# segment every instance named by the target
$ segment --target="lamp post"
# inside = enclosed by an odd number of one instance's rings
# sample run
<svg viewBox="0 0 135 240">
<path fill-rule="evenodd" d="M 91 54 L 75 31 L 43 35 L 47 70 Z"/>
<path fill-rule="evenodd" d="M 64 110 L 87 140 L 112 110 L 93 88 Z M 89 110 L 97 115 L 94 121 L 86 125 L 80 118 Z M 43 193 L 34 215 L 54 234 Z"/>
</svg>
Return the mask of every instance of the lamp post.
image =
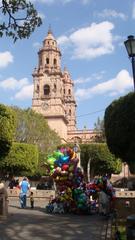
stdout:
<svg viewBox="0 0 135 240">
<path fill-rule="evenodd" d="M 134 87 L 134 92 L 135 90 L 135 40 L 134 36 L 131 35 L 127 37 L 129 38 L 125 41 L 124 42 L 126 48 L 129 58 L 131 58 L 132 66 L 133 75 Z"/>
</svg>

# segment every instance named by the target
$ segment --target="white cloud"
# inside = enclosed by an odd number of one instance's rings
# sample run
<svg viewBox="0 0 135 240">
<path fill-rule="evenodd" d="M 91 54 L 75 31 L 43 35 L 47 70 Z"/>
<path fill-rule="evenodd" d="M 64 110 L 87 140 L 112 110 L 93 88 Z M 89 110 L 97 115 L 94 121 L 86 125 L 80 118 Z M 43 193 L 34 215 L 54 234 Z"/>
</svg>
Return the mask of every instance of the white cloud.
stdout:
<svg viewBox="0 0 135 240">
<path fill-rule="evenodd" d="M 108 54 L 113 52 L 114 48 L 112 41 L 113 41 L 113 37 L 111 31 L 113 30 L 114 26 L 111 22 L 105 21 L 104 22 L 91 24 L 89 27 L 82 28 L 76 31 L 67 37 L 68 36 L 62 36 L 58 38 L 58 43 L 62 45 L 66 44 L 67 45 L 68 44 L 73 47 L 73 53 L 72 57 L 77 59 L 90 59 L 98 57 L 103 55 Z"/>
<path fill-rule="evenodd" d="M 117 12 L 116 10 L 110 9 L 105 9 L 101 12 L 96 14 L 97 16 L 105 18 L 121 18 L 123 20 L 127 20 L 128 16 L 127 18 L 127 14 L 126 16 L 125 14 L 121 12 Z"/>
<path fill-rule="evenodd" d="M 82 84 L 90 82 L 93 80 L 101 80 L 103 77 L 103 73 L 104 75 L 105 71 L 101 71 L 100 73 L 93 73 L 90 77 L 86 78 L 81 77 L 77 79 L 74 80 L 74 84 L 78 85 L 76 84 Z"/>
<path fill-rule="evenodd" d="M 19 80 L 18 80 L 13 77 L 9 77 L 11 78 L 8 78 L 2 81 L 0 81 L 0 88 L 5 89 L 3 90 L 8 90 L 17 91 L 19 92 L 16 92 L 14 97 L 12 97 L 12 99 L 16 99 L 21 100 L 31 99 L 33 94 L 33 84 L 30 84 L 27 78 L 23 78 Z"/>
<path fill-rule="evenodd" d="M 42 44 L 38 42 L 34 42 L 33 45 L 33 47 L 37 49 L 37 48 L 41 48 L 42 45 L 40 45 Z"/>
<path fill-rule="evenodd" d="M 133 87 L 133 80 L 130 76 L 127 70 L 123 69 L 116 75 L 116 77 L 112 79 L 102 83 L 98 84 L 93 87 L 85 89 L 77 89 L 76 93 L 75 94 L 78 100 L 81 100 L 88 99 L 96 95 L 100 95 L 107 94 L 111 96 L 112 96 L 124 93 L 126 90 Z"/>
<path fill-rule="evenodd" d="M 132 18 L 135 19 L 135 2 L 133 2 L 132 13 Z"/>
<path fill-rule="evenodd" d="M 79 78 L 75 80 L 74 79 L 74 84 L 82 84 L 90 82 L 92 79 L 92 77 L 85 78 L 81 77 Z"/>
<path fill-rule="evenodd" d="M 22 88 L 24 86 L 29 84 L 28 80 L 29 79 L 25 78 L 18 80 L 13 77 L 9 77 L 11 78 L 8 78 L 2 81 L 0 81 L 0 87 L 4 89 L 9 89 L 14 90 Z"/>
<path fill-rule="evenodd" d="M 3 68 L 8 66 L 8 64 L 13 62 L 13 55 L 8 51 L 4 52 L 0 52 L 0 68 Z"/>
<path fill-rule="evenodd" d="M 33 93 L 33 84 L 29 84 L 31 85 L 24 86 L 19 92 L 15 94 L 14 98 L 18 100 L 21 100 L 32 99 Z"/>
<path fill-rule="evenodd" d="M 61 45 L 69 43 L 69 38 L 68 37 L 63 35 L 64 36 L 60 36 L 57 40 L 57 42 L 60 46 Z"/>
</svg>

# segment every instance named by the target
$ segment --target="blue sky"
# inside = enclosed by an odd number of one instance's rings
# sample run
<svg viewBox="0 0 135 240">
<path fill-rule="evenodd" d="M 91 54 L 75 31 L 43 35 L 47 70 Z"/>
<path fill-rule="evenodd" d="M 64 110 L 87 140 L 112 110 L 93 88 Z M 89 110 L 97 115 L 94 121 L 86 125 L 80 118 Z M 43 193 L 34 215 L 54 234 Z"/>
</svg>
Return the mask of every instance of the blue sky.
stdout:
<svg viewBox="0 0 135 240">
<path fill-rule="evenodd" d="M 128 35 L 135 35 L 135 1 L 131 0 L 44 0 L 32 0 L 44 23 L 26 40 L 19 40 L 14 44 L 12 40 L 5 37 L 0 39 L 0 102 L 9 105 L 16 105 L 23 108 L 31 107 L 33 86 L 32 73 L 38 62 L 38 57 L 37 53 L 46 35 L 50 24 L 54 35 L 57 40 L 62 53 L 62 69 L 65 65 L 70 73 L 75 85 L 75 94 L 77 102 L 77 129 L 83 129 L 85 125 L 87 129 L 92 129 L 98 117 L 103 118 L 105 108 L 113 101 L 133 90 L 132 67 L 125 48 L 124 43 Z"/>
</svg>

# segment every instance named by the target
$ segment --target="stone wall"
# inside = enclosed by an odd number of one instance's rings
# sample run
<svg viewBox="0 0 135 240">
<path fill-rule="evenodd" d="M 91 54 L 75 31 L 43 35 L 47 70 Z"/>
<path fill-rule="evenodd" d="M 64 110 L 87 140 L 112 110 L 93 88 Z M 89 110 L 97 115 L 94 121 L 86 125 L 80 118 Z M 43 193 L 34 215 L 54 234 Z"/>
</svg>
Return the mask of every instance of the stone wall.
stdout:
<svg viewBox="0 0 135 240">
<path fill-rule="evenodd" d="M 116 191 L 116 196 L 115 207 L 117 212 L 118 218 L 125 218 L 130 215 L 135 214 L 135 191 Z"/>
<path fill-rule="evenodd" d="M 32 193 L 33 191 L 34 202 L 34 206 L 40 208 L 45 208 L 45 207 L 48 203 L 50 199 L 55 197 L 55 191 L 53 190 L 39 190 L 31 189 Z M 20 190 L 16 188 L 14 189 L 8 189 L 8 195 L 9 205 L 12 206 L 20 207 L 19 195 L 20 191 Z M 29 193 L 28 191 L 27 198 L 27 207 L 30 207 L 30 204 Z"/>
</svg>

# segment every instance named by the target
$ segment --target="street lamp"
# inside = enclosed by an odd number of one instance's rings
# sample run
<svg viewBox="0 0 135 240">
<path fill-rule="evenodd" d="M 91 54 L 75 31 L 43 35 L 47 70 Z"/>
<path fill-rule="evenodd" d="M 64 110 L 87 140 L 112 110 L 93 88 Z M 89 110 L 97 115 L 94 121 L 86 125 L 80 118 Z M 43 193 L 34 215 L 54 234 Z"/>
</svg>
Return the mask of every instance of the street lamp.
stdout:
<svg viewBox="0 0 135 240">
<path fill-rule="evenodd" d="M 134 85 L 134 92 L 135 90 L 135 40 L 134 36 L 131 35 L 127 37 L 129 38 L 125 41 L 124 42 L 126 48 L 129 58 L 131 58 L 132 64 L 133 77 Z"/>
</svg>

